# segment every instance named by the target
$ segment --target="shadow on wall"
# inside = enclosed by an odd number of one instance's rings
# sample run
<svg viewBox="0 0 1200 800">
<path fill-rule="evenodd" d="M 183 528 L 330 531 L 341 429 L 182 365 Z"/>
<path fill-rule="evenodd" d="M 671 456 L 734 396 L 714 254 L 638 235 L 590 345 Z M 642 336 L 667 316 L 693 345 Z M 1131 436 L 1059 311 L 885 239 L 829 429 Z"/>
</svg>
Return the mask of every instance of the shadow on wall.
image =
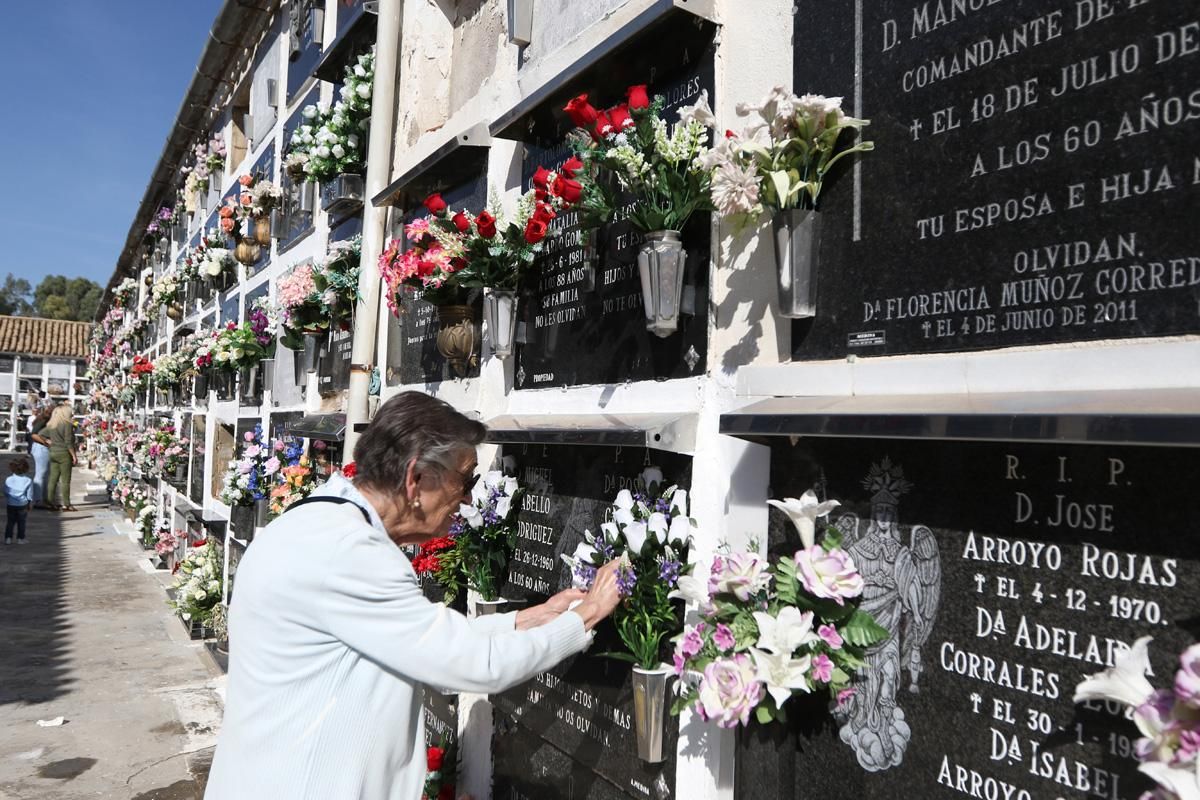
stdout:
<svg viewBox="0 0 1200 800">
<path fill-rule="evenodd" d="M 0 705 L 45 703 L 55 700 L 70 689 L 75 679 L 68 674 L 69 625 L 66 619 L 68 610 L 65 589 L 68 568 L 63 540 L 63 517 L 51 512 L 36 509 L 29 512 L 27 535 L 31 543 L 27 546 L 0 546 L 0 638 L 5 642 L 0 652 Z M 17 456 L 0 457 L 0 478 L 8 478 L 8 463 Z M 80 477 L 77 472 L 74 482 L 78 488 Z"/>
</svg>

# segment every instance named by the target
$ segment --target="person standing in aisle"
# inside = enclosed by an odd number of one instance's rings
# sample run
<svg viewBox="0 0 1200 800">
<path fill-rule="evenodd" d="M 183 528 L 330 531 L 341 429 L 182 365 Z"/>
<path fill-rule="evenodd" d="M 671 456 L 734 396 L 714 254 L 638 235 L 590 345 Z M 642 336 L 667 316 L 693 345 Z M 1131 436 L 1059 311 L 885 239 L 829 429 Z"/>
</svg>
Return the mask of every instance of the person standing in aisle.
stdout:
<svg viewBox="0 0 1200 800">
<path fill-rule="evenodd" d="M 426 688 L 495 694 L 531 678 L 587 647 L 590 630 L 617 607 L 616 561 L 600 569 L 589 593 L 567 589 L 542 604 L 511 613 L 470 618 L 424 597 L 417 576 L 401 548 L 447 534 L 453 516 L 478 479 L 476 453 L 487 429 L 436 398 L 410 390 L 384 402 L 353 449 L 357 471 L 351 480 L 337 475 L 261 530 L 238 564 L 236 594 L 229 611 L 230 656 L 225 714 L 205 794 L 206 800 L 318 799 L 415 800 L 422 794 L 427 766 L 421 711 Z"/>
<path fill-rule="evenodd" d="M 30 417 L 27 424 L 30 452 L 34 462 L 33 491 L 35 505 L 41 508 L 49 508 L 47 493 L 47 483 L 50 464 L 50 440 L 41 434 L 49 421 L 53 406 L 43 401 Z"/>
<path fill-rule="evenodd" d="M 71 404 L 65 402 L 54 408 L 48 423 L 41 433 L 49 442 L 50 467 L 46 501 L 50 507 L 62 511 L 76 511 L 70 500 L 72 471 L 77 461 L 73 412 Z M 62 504 L 58 505 L 58 496 L 61 485 Z"/>
<path fill-rule="evenodd" d="M 13 532 L 16 527 L 18 544 L 26 544 L 26 525 L 28 512 L 33 503 L 33 480 L 28 477 L 29 465 L 25 458 L 19 457 L 9 463 L 10 474 L 5 482 L 7 515 L 4 544 L 11 545 L 13 541 Z"/>
</svg>

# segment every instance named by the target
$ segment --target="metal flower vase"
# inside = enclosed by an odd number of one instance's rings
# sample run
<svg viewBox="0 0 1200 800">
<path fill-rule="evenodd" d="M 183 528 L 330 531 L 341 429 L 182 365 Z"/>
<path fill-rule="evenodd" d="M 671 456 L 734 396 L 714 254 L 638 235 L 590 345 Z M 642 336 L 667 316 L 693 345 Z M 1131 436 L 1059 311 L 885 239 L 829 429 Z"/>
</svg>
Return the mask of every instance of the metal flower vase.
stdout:
<svg viewBox="0 0 1200 800">
<path fill-rule="evenodd" d="M 254 524 L 255 528 L 265 527 L 269 521 L 270 503 L 269 498 L 265 498 L 255 500 L 254 505 Z"/>
<path fill-rule="evenodd" d="M 249 266 L 254 265 L 259 259 L 261 255 L 261 246 L 254 238 L 246 237 L 240 237 L 234 249 L 234 257 L 239 263 Z"/>
<path fill-rule="evenodd" d="M 193 380 L 193 391 L 194 399 L 199 402 L 207 402 L 209 385 L 209 374 L 201 372 L 194 375 Z"/>
<path fill-rule="evenodd" d="M 687 252 L 683 249 L 680 231 L 665 230 L 645 233 L 645 240 L 638 252 L 637 259 L 642 288 L 647 330 L 664 339 L 677 331 L 678 325 Z"/>
<path fill-rule="evenodd" d="M 239 376 L 239 391 L 241 403 L 245 405 L 258 405 L 262 402 L 264 383 L 263 378 L 266 373 L 263 361 L 252 365 L 240 367 L 238 372 Z"/>
<path fill-rule="evenodd" d="M 484 320 L 491 338 L 493 353 L 497 358 L 506 359 L 512 355 L 516 328 L 516 318 L 518 300 L 516 292 L 512 290 L 496 289 L 489 289 L 485 295 L 483 308 Z"/>
<path fill-rule="evenodd" d="M 506 607 L 509 601 L 503 598 L 492 600 L 475 599 L 475 617 L 492 615 L 506 612 Z"/>
<path fill-rule="evenodd" d="M 269 248 L 272 242 L 272 228 L 271 217 L 265 214 L 261 216 L 254 217 L 252 225 L 253 229 L 253 239 L 260 246 Z"/>
<path fill-rule="evenodd" d="M 477 363 L 475 352 L 477 338 L 473 310 L 469 305 L 446 305 L 437 307 L 440 328 L 436 338 L 437 351 L 446 359 L 456 374 L 461 377 L 466 375 L 470 367 Z"/>
<path fill-rule="evenodd" d="M 821 215 L 813 209 L 784 209 L 776 212 L 772 219 L 777 271 L 777 284 L 780 315 L 787 318 L 809 318 L 815 316 L 821 225 Z"/>
<path fill-rule="evenodd" d="M 167 305 L 165 313 L 168 318 L 174 321 L 182 319 L 184 308 L 179 302 L 172 302 Z"/>
<path fill-rule="evenodd" d="M 668 679 L 672 673 L 670 669 L 664 668 L 650 670 L 634 667 L 632 673 L 632 681 L 634 696 L 634 718 L 639 758 L 648 763 L 661 763 L 664 759 L 664 733 L 666 718 L 666 693 Z"/>
<path fill-rule="evenodd" d="M 215 370 L 212 380 L 216 390 L 218 401 L 230 401 L 234 399 L 236 394 L 235 387 L 236 374 L 229 370 L 225 369 Z"/>
<path fill-rule="evenodd" d="M 295 351 L 295 382 L 297 386 L 306 386 L 308 374 L 317 371 L 319 367 L 319 362 L 323 353 L 325 332 L 318 333 L 303 333 L 303 349 Z"/>
</svg>

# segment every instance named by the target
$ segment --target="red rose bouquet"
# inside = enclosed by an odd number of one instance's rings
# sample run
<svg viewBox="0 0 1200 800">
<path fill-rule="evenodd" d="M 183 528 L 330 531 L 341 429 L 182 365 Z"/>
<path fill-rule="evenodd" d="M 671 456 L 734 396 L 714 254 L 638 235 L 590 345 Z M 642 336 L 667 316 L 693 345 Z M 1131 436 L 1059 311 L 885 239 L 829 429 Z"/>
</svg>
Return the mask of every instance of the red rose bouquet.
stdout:
<svg viewBox="0 0 1200 800">
<path fill-rule="evenodd" d="M 454 800 L 455 793 L 456 763 L 456 757 L 455 748 L 444 740 L 442 746 L 431 746 L 427 748 L 427 775 L 421 800 Z"/>
<path fill-rule="evenodd" d="M 716 122 L 703 92 L 695 104 L 678 109 L 679 120 L 671 129 L 661 115 L 666 102 L 662 96 L 649 97 L 645 84 L 628 87 L 625 102 L 601 111 L 590 105 L 587 93 L 575 97 L 563 108 L 577 128 L 574 141 L 581 164 L 579 172 L 581 208 L 596 223 L 611 221 L 619 193 L 630 195 L 637 201 L 628 217 L 639 231 L 681 230 L 695 211 L 711 210 L 710 175 L 702 160 L 708 151 L 709 129 Z"/>
</svg>

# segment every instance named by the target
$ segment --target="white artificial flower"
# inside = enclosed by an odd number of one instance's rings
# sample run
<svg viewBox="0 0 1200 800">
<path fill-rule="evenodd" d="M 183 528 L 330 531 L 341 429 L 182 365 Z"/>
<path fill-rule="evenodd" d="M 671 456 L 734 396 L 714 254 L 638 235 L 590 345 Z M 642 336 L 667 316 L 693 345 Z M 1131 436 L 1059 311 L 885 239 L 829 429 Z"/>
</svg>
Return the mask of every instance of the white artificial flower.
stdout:
<svg viewBox="0 0 1200 800">
<path fill-rule="evenodd" d="M 355 134 L 348 134 L 346 141 L 347 145 L 352 149 L 357 149 L 359 145 L 359 137 Z"/>
<path fill-rule="evenodd" d="M 709 106 L 707 90 L 703 90 L 695 104 L 678 108 L 678 114 L 682 123 L 687 124 L 694 121 L 707 128 L 712 128 L 716 126 L 716 118 Z"/>
<path fill-rule="evenodd" d="M 662 470 L 656 467 L 646 467 L 640 475 L 640 479 L 647 489 L 655 485 L 661 485 L 664 479 Z"/>
<path fill-rule="evenodd" d="M 668 540 L 669 523 L 666 515 L 658 512 L 651 514 L 646 524 L 648 531 L 655 534 L 655 536 L 660 543 L 665 544 Z"/>
<path fill-rule="evenodd" d="M 601 524 L 601 533 L 603 534 L 604 540 L 608 543 L 613 543 L 618 540 L 619 532 L 618 525 L 614 522 L 606 522 Z"/>
<path fill-rule="evenodd" d="M 802 612 L 794 606 L 784 606 L 776 618 L 764 612 L 753 612 L 759 630 L 758 647 L 769 652 L 790 656 L 798 647 L 821 639 L 813 630 L 813 612 Z"/>
<path fill-rule="evenodd" d="M 759 197 L 760 181 L 756 170 L 751 166 L 742 166 L 732 161 L 727 161 L 718 165 L 712 175 L 710 191 L 714 205 L 720 214 L 727 216 L 756 213 L 759 209 Z"/>
<path fill-rule="evenodd" d="M 1173 794 L 1173 800 L 1200 800 L 1200 758 L 1195 763 L 1175 766 L 1160 762 L 1144 762 L 1139 765 L 1138 770 L 1148 776 L 1164 789 Z M 1152 795 L 1148 793 L 1142 797 L 1150 796 L 1157 797 L 1161 794 Z"/>
<path fill-rule="evenodd" d="M 498 470 L 491 470 L 484 474 L 482 478 L 482 482 L 489 490 L 499 488 L 503 482 L 504 476 L 502 472 Z"/>
<path fill-rule="evenodd" d="M 304 107 L 302 111 L 303 117 L 307 119 L 313 119 L 317 117 L 318 113 L 318 108 L 314 105 L 311 104 Z"/>
<path fill-rule="evenodd" d="M 648 531 L 646 523 L 636 521 L 624 526 L 623 530 L 628 546 L 629 550 L 635 554 L 640 554 L 646 540 Z"/>
<path fill-rule="evenodd" d="M 356 64 L 354 68 L 354 74 L 358 77 L 363 78 L 367 76 L 367 72 L 361 64 Z"/>
<path fill-rule="evenodd" d="M 790 654 L 771 654 L 752 648 L 750 652 L 756 667 L 758 680 L 764 683 L 768 692 L 780 708 L 791 696 L 794 690 L 811 691 L 807 676 L 811 665 L 811 657 L 806 655 L 798 659 L 793 659 Z"/>
<path fill-rule="evenodd" d="M 481 512 L 473 505 L 461 504 L 459 508 L 459 513 L 468 524 L 473 528 L 480 528 L 483 524 L 483 520 Z"/>
<path fill-rule="evenodd" d="M 670 507 L 673 512 L 686 516 L 688 512 L 688 500 L 687 491 L 683 489 L 677 489 L 672 493 Z"/>
<path fill-rule="evenodd" d="M 791 520 L 799 533 L 804 549 L 811 548 L 815 542 L 815 519 L 825 516 L 841 504 L 835 500 L 819 502 L 813 490 L 807 490 L 800 499 L 792 498 L 786 498 L 782 501 L 770 499 L 768 503 L 784 512 Z"/>
<path fill-rule="evenodd" d="M 1115 700 L 1135 708 L 1143 704 L 1153 694 L 1154 689 L 1145 676 L 1149 669 L 1148 646 L 1153 637 L 1141 637 L 1129 648 L 1114 658 L 1114 666 L 1104 671 L 1087 677 L 1076 686 L 1073 702 L 1078 703 L 1089 700 Z"/>
<path fill-rule="evenodd" d="M 691 575 L 682 575 L 677 578 L 676 588 L 668 594 L 668 598 L 674 599 L 679 598 L 690 604 L 694 603 L 697 607 L 703 608 L 709 604 L 709 597 L 707 581 Z"/>
<path fill-rule="evenodd" d="M 364 83 L 356 86 L 356 92 L 359 97 L 365 99 L 371 98 L 372 88 L 369 83 Z"/>
<path fill-rule="evenodd" d="M 687 517 L 679 514 L 671 519 L 668 537 L 670 541 L 680 540 L 678 541 L 688 542 L 691 536 L 691 520 Z"/>
<path fill-rule="evenodd" d="M 344 148 L 339 144 L 335 144 L 331 149 L 332 155 L 336 158 L 340 159 L 344 157 L 346 152 Z"/>
<path fill-rule="evenodd" d="M 519 485 L 517 479 L 514 477 L 506 477 L 503 486 L 503 492 L 511 497 L 516 494 L 519 489 Z"/>
<path fill-rule="evenodd" d="M 511 496 L 502 496 L 496 501 L 495 511 L 496 515 L 502 520 L 506 519 L 510 512 L 512 500 Z"/>
</svg>

